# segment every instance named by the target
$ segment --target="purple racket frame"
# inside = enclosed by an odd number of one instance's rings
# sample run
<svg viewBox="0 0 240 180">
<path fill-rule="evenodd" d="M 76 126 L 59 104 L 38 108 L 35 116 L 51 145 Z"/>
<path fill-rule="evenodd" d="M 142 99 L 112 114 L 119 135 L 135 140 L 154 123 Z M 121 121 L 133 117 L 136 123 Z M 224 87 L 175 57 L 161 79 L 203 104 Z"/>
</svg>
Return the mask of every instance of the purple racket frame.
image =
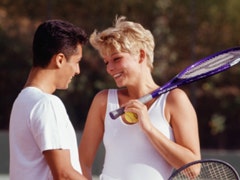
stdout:
<svg viewBox="0 0 240 180">
<path fill-rule="evenodd" d="M 145 103 L 163 94 L 180 86 L 191 83 L 195 81 L 209 77 L 226 70 L 239 63 L 240 61 L 240 47 L 236 47 L 228 49 L 227 49 L 209 56 L 205 58 L 200 60 L 189 66 L 182 71 L 164 85 L 159 88 L 155 90 L 151 93 L 144 96 L 138 99 L 140 102 Z M 210 61 L 216 58 L 220 58 L 220 56 L 226 55 L 231 53 L 232 57 L 230 57 L 230 61 L 225 62 L 222 64 L 212 68 L 212 69 L 191 77 L 185 78 L 183 78 L 185 74 L 191 70 L 194 70 L 194 68 L 199 67 L 206 62 Z M 112 119 L 117 119 L 120 115 L 124 114 L 124 107 L 120 108 L 110 112 L 109 114 Z M 213 61 L 214 62 L 217 60 Z"/>
</svg>

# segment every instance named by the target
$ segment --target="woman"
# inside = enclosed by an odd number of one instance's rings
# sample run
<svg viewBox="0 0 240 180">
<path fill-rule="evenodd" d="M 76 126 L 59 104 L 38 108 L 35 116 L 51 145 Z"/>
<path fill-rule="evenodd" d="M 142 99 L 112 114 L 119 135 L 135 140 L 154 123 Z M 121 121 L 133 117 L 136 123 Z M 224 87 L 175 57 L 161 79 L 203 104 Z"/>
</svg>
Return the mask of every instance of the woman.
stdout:
<svg viewBox="0 0 240 180">
<path fill-rule="evenodd" d="M 145 104 L 141 103 L 137 99 L 153 91 L 160 86 L 154 82 L 151 73 L 153 66 L 154 39 L 150 31 L 145 29 L 139 24 L 125 20 L 125 16 L 116 19 L 115 25 L 101 32 L 94 32 L 90 38 L 90 42 L 94 48 L 98 50 L 106 65 L 107 72 L 115 81 L 118 89 L 103 90 L 96 95 L 90 108 L 84 130 L 79 147 L 80 160 L 84 175 L 91 180 L 91 169 L 98 147 L 102 140 L 104 144 L 106 152 L 103 170 L 100 179 L 107 180 L 142 180 L 167 179 L 170 175 L 173 168 L 178 168 L 189 162 L 200 159 L 200 150 L 197 119 L 195 111 L 186 94 L 181 89 L 175 89 Z M 125 107 L 125 112 L 135 113 L 138 118 L 138 122 L 130 125 L 123 115 L 115 120 L 110 119 L 109 112 L 123 106 Z"/>
</svg>

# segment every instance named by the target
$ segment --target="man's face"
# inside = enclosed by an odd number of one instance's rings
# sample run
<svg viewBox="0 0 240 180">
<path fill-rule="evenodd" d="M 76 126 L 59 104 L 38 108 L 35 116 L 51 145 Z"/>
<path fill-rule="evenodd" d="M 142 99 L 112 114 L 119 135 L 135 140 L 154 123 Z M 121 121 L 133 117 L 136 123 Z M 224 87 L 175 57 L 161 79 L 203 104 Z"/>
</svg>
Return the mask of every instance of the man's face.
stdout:
<svg viewBox="0 0 240 180">
<path fill-rule="evenodd" d="M 77 46 L 77 50 L 75 54 L 69 57 L 71 58 L 67 59 L 66 58 L 64 55 L 64 60 L 60 70 L 59 71 L 59 75 L 57 80 L 55 81 L 59 82 L 57 84 L 57 89 L 67 89 L 69 84 L 74 76 L 80 74 L 80 64 L 79 64 L 82 58 L 82 47 L 80 44 Z"/>
</svg>

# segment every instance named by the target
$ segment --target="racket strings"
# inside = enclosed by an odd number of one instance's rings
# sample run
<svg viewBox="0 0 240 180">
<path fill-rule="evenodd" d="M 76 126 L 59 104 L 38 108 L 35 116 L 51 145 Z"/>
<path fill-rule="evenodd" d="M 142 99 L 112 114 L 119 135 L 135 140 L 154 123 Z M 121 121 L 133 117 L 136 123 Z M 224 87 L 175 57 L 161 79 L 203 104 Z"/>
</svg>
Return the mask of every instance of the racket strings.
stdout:
<svg viewBox="0 0 240 180">
<path fill-rule="evenodd" d="M 236 60 L 236 57 L 240 57 L 240 51 L 231 51 L 227 53 L 214 56 L 204 61 L 202 61 L 199 63 L 194 64 L 191 68 L 189 68 L 182 74 L 181 79 L 188 78 L 203 74 L 213 70 L 224 66 L 227 64 L 229 64 L 229 65 L 234 61 Z"/>
<path fill-rule="evenodd" d="M 192 165 L 179 173 L 173 178 L 171 179 L 174 180 L 237 180 L 238 178 L 233 169 L 226 165 L 221 163 L 211 162 L 206 162 L 204 163 L 200 163 Z"/>
<path fill-rule="evenodd" d="M 200 174 L 201 178 L 207 178 L 223 180 L 230 179 L 236 179 L 236 177 L 235 173 L 233 173 L 232 169 L 224 164 L 217 163 L 219 164 L 209 162 L 202 165 L 201 169 L 201 173 Z"/>
</svg>

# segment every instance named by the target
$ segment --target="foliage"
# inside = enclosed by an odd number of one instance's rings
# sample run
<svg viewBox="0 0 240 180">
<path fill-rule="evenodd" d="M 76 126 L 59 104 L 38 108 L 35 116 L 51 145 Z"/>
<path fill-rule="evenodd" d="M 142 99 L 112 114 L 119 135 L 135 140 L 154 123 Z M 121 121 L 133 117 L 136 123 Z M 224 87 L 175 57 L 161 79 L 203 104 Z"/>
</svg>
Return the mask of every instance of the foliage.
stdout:
<svg viewBox="0 0 240 180">
<path fill-rule="evenodd" d="M 64 19 L 76 24 L 85 28 L 88 34 L 92 33 L 94 29 L 101 30 L 111 25 L 116 15 L 125 15 L 130 20 L 136 21 L 152 31 L 156 41 L 154 69 L 153 75 L 158 85 L 166 82 L 186 66 L 200 59 L 218 51 L 231 47 L 239 45 L 240 36 L 239 31 L 240 25 L 239 18 L 240 0 L 227 1 L 221 0 L 202 1 L 190 0 L 109 0 L 98 1 L 94 0 L 42 0 L 1 0 L 0 5 L 0 47 L 1 51 L 0 62 L 0 92 L 1 96 L 0 107 L 0 129 L 7 129 L 11 107 L 14 100 L 24 84 L 31 65 L 31 43 L 34 31 L 38 24 L 47 19 Z M 232 149 L 240 147 L 240 143 L 232 137 L 239 135 L 240 117 L 238 112 L 240 105 L 240 84 L 239 79 L 240 67 L 235 67 L 228 71 L 184 87 L 194 105 L 198 115 L 201 144 L 203 148 L 227 148 Z M 113 80 L 106 74 L 104 64 L 95 50 L 88 44 L 84 49 L 84 59 L 81 65 L 81 75 L 75 78 L 68 91 L 60 91 L 56 92 L 63 100 L 76 129 L 82 129 L 84 124 L 88 109 L 95 94 L 105 88 L 115 87 Z"/>
</svg>

